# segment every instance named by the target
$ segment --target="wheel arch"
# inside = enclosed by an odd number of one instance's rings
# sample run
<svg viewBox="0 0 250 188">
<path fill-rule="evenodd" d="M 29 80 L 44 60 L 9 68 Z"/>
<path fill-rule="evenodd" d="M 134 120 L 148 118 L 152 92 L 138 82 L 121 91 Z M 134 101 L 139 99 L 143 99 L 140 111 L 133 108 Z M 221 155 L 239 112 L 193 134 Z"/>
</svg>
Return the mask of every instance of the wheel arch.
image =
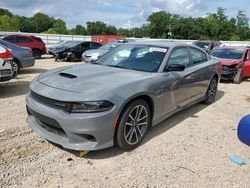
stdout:
<svg viewBox="0 0 250 188">
<path fill-rule="evenodd" d="M 118 112 L 114 125 L 115 128 L 117 128 L 117 126 L 119 123 L 121 116 L 121 115 L 126 107 L 134 101 L 140 99 L 144 100 L 149 106 L 151 116 L 151 120 L 153 119 L 154 113 L 154 108 L 155 108 L 153 99 L 152 98 L 149 94 L 145 93 L 142 93 L 132 96 L 126 100 L 120 108 L 120 110 Z"/>
<path fill-rule="evenodd" d="M 23 68 L 22 64 L 18 58 L 14 57 L 13 56 L 13 60 L 17 63 L 20 68 Z"/>
</svg>

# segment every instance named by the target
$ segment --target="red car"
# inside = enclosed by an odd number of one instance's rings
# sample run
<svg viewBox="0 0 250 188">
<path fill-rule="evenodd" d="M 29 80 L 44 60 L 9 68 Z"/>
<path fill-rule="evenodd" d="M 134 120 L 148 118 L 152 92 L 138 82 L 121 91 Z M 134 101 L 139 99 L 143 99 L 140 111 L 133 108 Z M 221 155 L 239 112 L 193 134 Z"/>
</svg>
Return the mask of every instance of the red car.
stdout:
<svg viewBox="0 0 250 188">
<path fill-rule="evenodd" d="M 37 58 L 41 58 L 42 55 L 46 53 L 46 48 L 44 43 L 41 39 L 41 38 L 33 36 L 21 35 L 5 35 L 0 37 L 2 38 L 2 39 L 10 42 L 20 46 L 29 47 L 32 49 L 34 57 Z"/>
<path fill-rule="evenodd" d="M 220 58 L 222 65 L 223 66 L 221 79 L 224 80 L 230 80 L 236 83 L 240 83 L 241 82 L 243 78 L 250 77 L 250 48 L 240 47 L 235 47 L 229 46 L 231 47 L 219 47 L 213 50 L 210 54 L 211 55 Z"/>
</svg>

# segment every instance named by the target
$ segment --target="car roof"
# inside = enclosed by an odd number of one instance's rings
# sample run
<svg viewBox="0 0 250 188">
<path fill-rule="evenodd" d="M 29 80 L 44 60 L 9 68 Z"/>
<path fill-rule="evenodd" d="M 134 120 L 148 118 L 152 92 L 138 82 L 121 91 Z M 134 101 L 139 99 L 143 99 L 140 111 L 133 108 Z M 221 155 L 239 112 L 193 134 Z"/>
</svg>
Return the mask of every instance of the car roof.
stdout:
<svg viewBox="0 0 250 188">
<path fill-rule="evenodd" d="M 218 47 L 215 49 L 229 49 L 240 50 L 245 51 L 243 50 L 247 49 L 247 47 L 241 46 L 221 46 L 223 47 Z"/>
<path fill-rule="evenodd" d="M 161 40 L 163 41 L 159 40 L 161 41 L 144 41 L 140 42 L 126 43 L 127 44 L 136 44 L 151 45 L 165 47 L 172 48 L 180 46 L 188 46 L 197 48 L 197 46 L 192 45 L 184 43 L 178 42 L 172 42 Z"/>
<path fill-rule="evenodd" d="M 215 43 L 215 42 L 219 43 L 219 41 L 209 40 L 199 40 L 194 42 L 202 42 L 211 43 Z"/>
</svg>

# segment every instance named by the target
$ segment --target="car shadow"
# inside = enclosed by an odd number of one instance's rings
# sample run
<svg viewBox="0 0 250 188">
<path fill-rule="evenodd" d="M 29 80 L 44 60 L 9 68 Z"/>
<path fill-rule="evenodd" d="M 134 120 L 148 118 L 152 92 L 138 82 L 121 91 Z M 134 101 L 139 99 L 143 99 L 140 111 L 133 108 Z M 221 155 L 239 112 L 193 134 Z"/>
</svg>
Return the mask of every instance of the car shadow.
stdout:
<svg viewBox="0 0 250 188">
<path fill-rule="evenodd" d="M 48 69 L 38 68 L 28 68 L 26 69 L 21 69 L 19 73 L 18 74 L 18 75 L 27 74 L 37 74 L 42 73 L 48 71 Z"/>
<path fill-rule="evenodd" d="M 0 98 L 5 98 L 17 96 L 26 94 L 28 91 L 30 86 L 30 82 L 28 81 L 24 81 L 16 79 L 16 81 L 12 82 L 6 82 L 0 83 Z"/>
<path fill-rule="evenodd" d="M 177 113 L 155 126 L 150 128 L 144 140 L 140 146 L 139 147 L 145 144 L 151 140 L 151 139 L 156 137 L 160 135 L 169 130 L 188 118 L 198 118 L 200 117 L 194 114 L 196 114 L 201 111 L 208 107 L 210 105 L 206 105 L 199 103 L 197 104 Z M 84 158 L 89 159 L 102 159 L 109 158 L 120 155 L 124 153 L 124 151 L 115 146 L 113 147 L 96 151 L 92 151 L 87 154 Z M 77 151 L 69 150 L 56 145 L 57 147 L 73 154 L 77 157 L 79 157 L 81 152 Z M 220 90 L 218 90 L 215 101 L 212 105 L 214 104 L 224 96 L 224 92 Z M 133 152 L 133 149 L 132 151 L 129 152 Z"/>
</svg>

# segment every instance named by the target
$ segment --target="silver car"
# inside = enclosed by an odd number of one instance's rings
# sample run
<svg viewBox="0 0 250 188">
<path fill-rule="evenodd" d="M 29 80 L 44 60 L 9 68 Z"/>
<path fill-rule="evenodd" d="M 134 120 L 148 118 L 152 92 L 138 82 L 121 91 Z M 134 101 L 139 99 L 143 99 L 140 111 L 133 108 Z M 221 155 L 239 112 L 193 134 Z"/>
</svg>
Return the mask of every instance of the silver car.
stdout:
<svg viewBox="0 0 250 188">
<path fill-rule="evenodd" d="M 97 150 L 113 146 L 115 144 L 124 150 L 130 150 L 135 148 L 141 143 L 147 132 L 149 127 L 159 123 L 171 115 L 185 108 L 197 103 L 202 102 L 206 104 L 210 104 L 214 101 L 217 90 L 217 85 L 220 79 L 221 71 L 220 61 L 216 58 L 212 58 L 205 52 L 196 46 L 175 43 L 149 42 L 135 43 L 122 45 L 107 53 L 94 64 L 83 64 L 60 68 L 55 69 L 42 74 L 34 79 L 31 85 L 31 90 L 27 93 L 26 98 L 27 110 L 28 114 L 27 121 L 30 127 L 40 136 L 50 141 L 58 144 L 66 148 L 77 150 Z"/>
<path fill-rule="evenodd" d="M 13 60 L 12 55 L 10 50 L 5 48 L 5 47 L 0 45 L 0 82 L 4 82 L 8 81 L 16 76 L 16 72 L 13 69 Z"/>
<path fill-rule="evenodd" d="M 32 49 L 31 48 L 18 46 L 14 44 L 4 40 L 0 39 L 0 45 L 1 45 L 9 49 L 11 49 L 13 57 L 14 60 L 13 65 L 18 72 L 21 68 L 25 68 L 32 67 L 35 65 L 35 59 L 33 55 Z"/>
<path fill-rule="evenodd" d="M 117 47 L 121 45 L 121 43 L 111 43 L 104 45 L 97 49 L 93 49 L 85 51 L 82 55 L 82 60 L 86 63 L 92 63 L 99 59 L 101 57 L 108 52 Z"/>
</svg>

